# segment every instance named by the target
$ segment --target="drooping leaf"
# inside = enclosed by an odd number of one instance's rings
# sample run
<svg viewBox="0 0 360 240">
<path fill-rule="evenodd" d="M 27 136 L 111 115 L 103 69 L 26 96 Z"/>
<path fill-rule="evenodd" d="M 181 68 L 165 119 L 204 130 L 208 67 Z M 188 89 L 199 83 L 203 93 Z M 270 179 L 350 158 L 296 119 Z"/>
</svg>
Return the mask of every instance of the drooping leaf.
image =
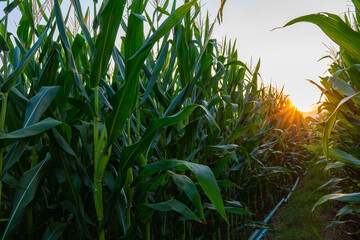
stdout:
<svg viewBox="0 0 360 240">
<path fill-rule="evenodd" d="M 207 196 L 214 205 L 222 217 L 227 221 L 227 219 L 222 199 L 221 194 L 214 175 L 211 170 L 208 166 L 177 160 L 163 160 L 158 162 L 146 165 L 145 168 L 149 169 L 164 170 L 177 169 L 182 170 L 187 169 L 192 171 L 196 177 L 200 185 Z"/>
<path fill-rule="evenodd" d="M 165 202 L 153 204 L 146 204 L 146 206 L 159 211 L 170 211 L 170 210 L 178 212 L 189 218 L 194 220 L 200 222 L 200 219 L 187 207 L 182 203 L 174 199 L 170 200 Z"/>
<path fill-rule="evenodd" d="M 343 48 L 348 53 L 354 58 L 358 61 L 360 61 L 360 33 L 352 30 L 350 26 L 345 23 L 340 17 L 334 14 L 326 13 L 319 13 L 317 14 L 313 14 L 304 16 L 294 19 L 286 24 L 285 23 L 285 27 L 292 25 L 299 22 L 309 22 L 315 24 L 329 37 L 337 44 Z"/>
<path fill-rule="evenodd" d="M 346 194 L 336 193 L 334 194 L 329 194 L 322 197 L 314 204 L 312 211 L 314 211 L 316 207 L 330 200 L 335 200 L 343 202 L 357 203 L 360 204 L 360 193 L 354 193 Z"/>
<path fill-rule="evenodd" d="M 219 186 L 224 187 L 234 187 L 238 189 L 245 189 L 228 180 L 218 180 L 217 182 Z"/>
<path fill-rule="evenodd" d="M 189 198 L 194 204 L 200 215 L 204 222 L 205 218 L 203 210 L 200 196 L 198 191 L 197 190 L 195 185 L 191 179 L 185 175 L 180 175 L 173 172 L 169 172 L 169 174 L 178 187 L 184 191 Z"/>
<path fill-rule="evenodd" d="M 333 148 L 329 148 L 328 152 L 328 156 L 331 158 L 335 159 L 351 167 L 356 170 L 360 171 L 360 160 L 345 152 L 341 150 Z"/>
<path fill-rule="evenodd" d="M 337 217 L 340 216 L 341 216 L 341 217 L 349 214 L 358 213 L 359 215 L 360 211 L 360 206 L 355 204 L 349 204 L 345 206 L 338 211 L 336 215 Z"/>
<path fill-rule="evenodd" d="M 47 118 L 35 124 L 34 124 L 18 130 L 10 133 L 5 134 L 7 135 L 0 136 L 0 146 L 6 146 L 19 139 L 20 139 L 36 135 L 44 132 L 61 124 L 63 123 L 51 118 Z"/>
<path fill-rule="evenodd" d="M 42 179 L 43 174 L 46 168 L 46 164 L 50 158 L 50 154 L 47 154 L 44 160 L 43 160 L 37 165 L 24 173 L 19 182 L 24 188 L 17 189 L 14 197 L 14 201 L 13 201 L 11 214 L 6 226 L 2 234 L 2 240 L 9 239 L 11 235 L 16 228 L 20 223 L 25 209 L 28 204 L 32 201 L 37 191 L 38 184 Z"/>
</svg>

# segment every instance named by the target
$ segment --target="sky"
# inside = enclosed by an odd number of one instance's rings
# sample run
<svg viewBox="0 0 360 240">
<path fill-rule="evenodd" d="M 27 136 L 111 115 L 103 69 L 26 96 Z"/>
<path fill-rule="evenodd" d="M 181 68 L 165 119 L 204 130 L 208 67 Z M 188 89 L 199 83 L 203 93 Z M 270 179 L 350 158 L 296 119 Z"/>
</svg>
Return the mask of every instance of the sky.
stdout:
<svg viewBox="0 0 360 240">
<path fill-rule="evenodd" d="M 226 36 L 231 39 L 237 39 L 237 47 L 240 59 L 244 62 L 250 63 L 251 57 L 254 65 L 260 57 L 261 63 L 260 73 L 265 83 L 270 83 L 275 84 L 280 88 L 284 85 L 284 90 L 285 94 L 289 94 L 294 105 L 301 111 L 307 111 L 311 110 L 311 105 L 319 101 L 321 93 L 315 86 L 309 83 L 306 79 L 310 79 L 319 82 L 319 76 L 327 76 L 326 72 L 330 63 L 328 59 L 318 62 L 319 59 L 327 54 L 327 46 L 337 46 L 316 26 L 309 23 L 299 23 L 286 28 L 270 31 L 275 28 L 285 25 L 288 21 L 301 16 L 319 12 L 328 12 L 338 14 L 342 14 L 352 8 L 351 2 L 343 0 L 252 0 L 227 0 L 224 10 L 224 17 L 222 25 L 217 25 L 214 31 L 214 37 L 220 39 Z M 204 7 L 209 10 L 210 14 L 215 17 L 220 4 L 220 0 L 203 0 Z"/>
<path fill-rule="evenodd" d="M 260 74 L 265 84 L 275 85 L 280 89 L 283 85 L 285 94 L 289 94 L 293 103 L 300 111 L 309 111 L 314 103 L 318 102 L 321 94 L 317 88 L 305 79 L 309 79 L 319 82 L 319 76 L 327 76 L 326 71 L 330 62 L 327 60 L 317 61 L 327 54 L 327 46 L 337 46 L 317 27 L 309 23 L 300 23 L 283 29 L 271 30 L 277 27 L 281 27 L 289 21 L 300 16 L 320 12 L 328 12 L 340 15 L 352 8 L 351 2 L 346 0 L 227 0 L 224 10 L 223 24 L 216 24 L 213 37 L 221 41 L 226 35 L 227 39 L 237 40 L 237 46 L 239 57 L 243 62 L 256 64 L 260 57 L 261 61 Z M 203 10 L 209 12 L 211 19 L 215 20 L 221 0 L 202 0 Z M 19 14 L 15 12 L 10 14 L 9 27 L 15 29 L 16 22 L 19 18 Z M 83 12 L 86 6 L 92 5 L 92 0 L 82 0 Z M 4 8 L 6 2 L 0 2 L 0 9 Z M 70 1 L 64 0 L 65 4 Z M 1 10 L 0 17 L 3 13 Z"/>
</svg>

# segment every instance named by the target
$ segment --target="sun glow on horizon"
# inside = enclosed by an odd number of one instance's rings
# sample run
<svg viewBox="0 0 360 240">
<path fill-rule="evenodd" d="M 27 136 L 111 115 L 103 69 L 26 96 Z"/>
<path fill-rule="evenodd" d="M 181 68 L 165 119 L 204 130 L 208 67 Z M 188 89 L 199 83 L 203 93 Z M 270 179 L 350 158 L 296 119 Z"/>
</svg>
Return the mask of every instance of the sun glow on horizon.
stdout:
<svg viewBox="0 0 360 240">
<path fill-rule="evenodd" d="M 303 112 L 310 112 L 315 110 L 316 108 L 316 103 L 309 104 L 305 99 L 301 99 L 290 97 L 293 105 L 300 111 Z"/>
</svg>

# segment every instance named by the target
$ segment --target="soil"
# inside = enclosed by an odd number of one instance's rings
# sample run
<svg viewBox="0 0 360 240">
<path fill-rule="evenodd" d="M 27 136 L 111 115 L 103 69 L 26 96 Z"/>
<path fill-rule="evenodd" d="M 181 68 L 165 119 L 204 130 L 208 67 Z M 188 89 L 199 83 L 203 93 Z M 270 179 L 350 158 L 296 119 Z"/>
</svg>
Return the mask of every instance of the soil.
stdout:
<svg viewBox="0 0 360 240">
<path fill-rule="evenodd" d="M 337 228 L 326 227 L 329 223 L 335 219 L 336 214 L 339 209 L 346 204 L 333 201 L 332 202 L 326 203 L 324 207 L 315 210 L 316 217 L 320 222 L 316 227 L 322 239 L 331 240 L 354 240 L 359 239 L 359 236 L 350 236 L 345 233 Z M 309 190 L 305 190 L 306 186 L 313 176 L 311 174 L 307 174 L 300 180 L 299 184 L 290 198 L 289 202 L 284 204 L 272 218 L 269 223 L 272 227 L 279 231 L 278 233 L 274 232 L 268 232 L 264 238 L 265 240 L 280 239 L 289 239 L 290 235 L 283 236 L 282 232 L 289 227 L 288 223 L 283 222 L 288 220 L 283 218 L 290 212 L 288 208 L 294 207 L 294 195 L 299 194 L 309 194 Z M 302 215 L 306 217 L 298 219 L 293 219 L 293 226 L 290 225 L 291 228 L 294 227 L 294 236 L 291 237 L 291 239 L 302 239 L 306 240 L 319 239 L 316 235 L 314 229 L 312 229 L 310 222 L 311 210 L 304 207 L 304 212 Z M 344 228 L 348 231 L 353 232 L 357 231 L 356 226 L 352 225 L 348 225 Z M 300 236 L 296 233 L 306 232 L 307 230 L 307 234 Z M 309 236 L 313 236 L 311 238 L 303 236 Z M 323 183 L 327 182 L 323 179 Z M 304 226 L 302 230 L 300 226 Z M 314 203 L 317 201 L 315 198 Z M 310 221 L 306 221 L 307 218 Z M 310 195 L 309 199 L 312 197 Z M 308 215 L 309 217 L 305 216 Z"/>
</svg>

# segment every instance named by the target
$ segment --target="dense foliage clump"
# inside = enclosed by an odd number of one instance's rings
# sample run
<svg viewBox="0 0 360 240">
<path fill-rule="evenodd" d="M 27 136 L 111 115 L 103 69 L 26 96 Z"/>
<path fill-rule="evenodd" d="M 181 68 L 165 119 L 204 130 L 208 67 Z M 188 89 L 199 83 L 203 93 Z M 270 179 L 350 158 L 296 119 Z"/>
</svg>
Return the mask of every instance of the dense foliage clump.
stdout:
<svg viewBox="0 0 360 240">
<path fill-rule="evenodd" d="M 325 13 L 321 13 L 304 16 L 293 20 L 287 24 L 287 26 L 298 22 L 309 22 L 315 24 L 337 44 L 339 45 L 339 50 L 326 57 L 332 59 L 332 63 L 328 71 L 330 76 L 322 78 L 319 85 L 312 81 L 319 89 L 326 98 L 320 105 L 318 110 L 325 115 L 325 121 L 317 121 L 313 119 L 315 124 L 323 127 L 317 128 L 322 134 L 322 138 L 319 143 L 306 147 L 324 156 L 316 163 L 324 166 L 324 171 L 330 176 L 330 180 L 321 188 L 330 188 L 333 193 L 324 196 L 314 205 L 314 209 L 318 206 L 330 200 L 335 200 L 339 203 L 336 218 L 330 225 L 342 228 L 348 235 L 356 235 L 360 234 L 359 228 L 360 220 L 360 144 L 359 125 L 360 89 L 360 35 L 359 31 L 360 21 L 360 0 L 352 0 L 355 10 L 353 14 L 345 14 L 343 19 L 335 14 Z"/>
<path fill-rule="evenodd" d="M 94 9 L 95 16 L 89 29 L 89 8 L 84 17 L 79 0 L 71 0 L 71 7 L 64 16 L 60 8 L 61 1 L 55 0 L 51 9 L 38 12 L 42 20 L 35 21 L 33 9 L 41 9 L 41 1 L 11 1 L 4 10 L 5 15 L 0 21 L 0 47 L 2 62 L 0 81 L 1 89 L 0 150 L 1 197 L 0 226 L 2 239 L 48 239 L 64 239 L 97 238 L 101 239 L 136 238 L 153 239 L 246 238 L 283 195 L 287 194 L 295 179 L 304 172 L 311 154 L 300 145 L 308 142 L 308 127 L 301 114 L 281 91 L 261 85 L 259 78 L 260 61 L 253 70 L 238 59 L 235 44 L 225 41 L 221 44 L 211 37 L 214 26 L 209 19 L 199 20 L 200 7 L 196 0 L 186 1 L 180 6 L 168 1 L 155 1 L 154 10 L 146 1 L 104 0 L 99 10 Z M 19 8 L 22 15 L 16 32 L 8 32 L 7 24 L 14 8 Z M 69 21 L 72 7 L 79 29 L 71 28 Z"/>
</svg>

